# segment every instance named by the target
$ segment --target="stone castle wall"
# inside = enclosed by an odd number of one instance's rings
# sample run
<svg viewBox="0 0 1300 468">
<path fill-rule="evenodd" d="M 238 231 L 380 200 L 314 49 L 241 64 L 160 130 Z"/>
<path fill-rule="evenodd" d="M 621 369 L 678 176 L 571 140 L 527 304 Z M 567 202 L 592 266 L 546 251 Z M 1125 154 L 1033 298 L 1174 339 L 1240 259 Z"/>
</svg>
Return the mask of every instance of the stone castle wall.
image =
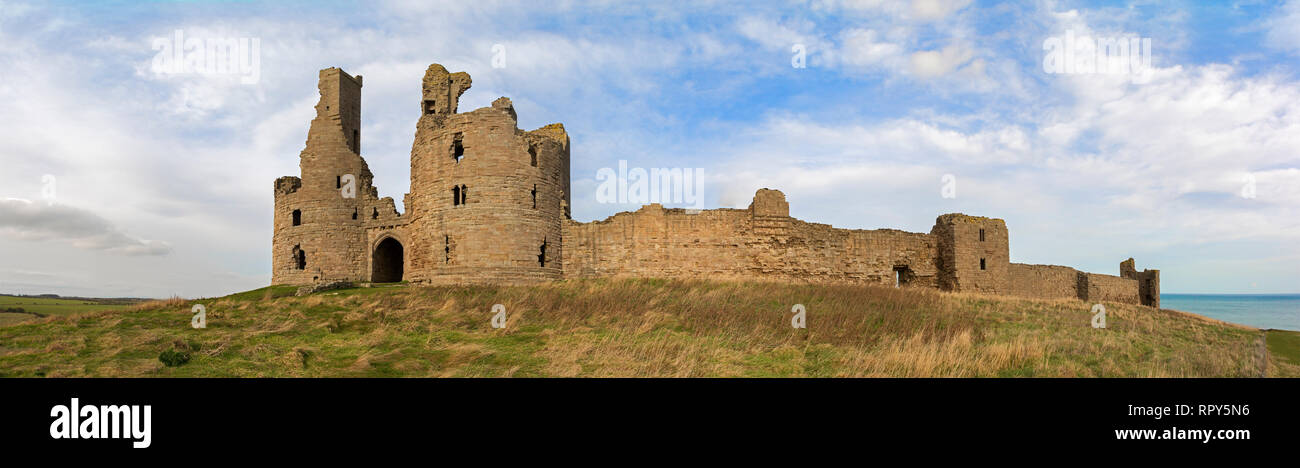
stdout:
<svg viewBox="0 0 1300 468">
<path fill-rule="evenodd" d="M 512 283 L 595 277 L 659 277 L 854 283 L 1040 297 L 1061 297 L 1158 305 L 1159 270 L 1136 271 L 1131 259 L 1121 265 L 1121 277 L 1084 273 L 1064 266 L 1010 264 L 1008 231 L 1004 220 L 958 214 L 940 215 L 929 233 L 844 229 L 792 218 L 784 193 L 761 188 L 747 209 L 683 210 L 651 205 L 586 224 L 570 220 L 570 142 L 562 124 L 552 124 L 529 132 L 519 129 L 513 104 L 504 96 L 485 108 L 459 113 L 457 100 L 473 84 L 467 73 L 451 73 L 436 63 L 426 70 L 419 104 L 421 111 L 411 151 L 411 190 L 404 198 L 405 213 L 398 212 L 393 198 L 380 198 L 360 149 L 360 94 L 363 80 L 334 67 L 320 71 L 320 98 L 300 160 L 301 176 L 276 179 L 272 265 L 272 284 L 300 284 L 329 280 L 459 283 Z M 343 196 L 344 176 L 355 177 L 355 196 Z"/>
<path fill-rule="evenodd" d="M 935 287 L 934 243 L 930 235 L 892 230 L 850 230 L 800 221 L 790 217 L 783 195 L 773 190 L 761 190 L 748 210 L 719 209 L 694 212 L 681 209 L 665 209 L 657 204 L 648 205 L 635 212 L 620 213 L 605 220 L 589 223 L 565 222 L 564 227 L 565 252 L 564 271 L 566 278 L 599 277 L 660 277 L 728 279 L 777 279 L 786 281 L 849 282 L 895 285 L 897 270 L 904 285 Z"/>
<path fill-rule="evenodd" d="M 1141 289 L 1139 280 L 1135 278 L 1083 272 L 1068 267 L 1052 265 L 1031 265 L 1011 263 L 1009 282 L 1011 286 L 1010 294 L 1018 296 L 1040 298 L 1077 298 L 1085 301 L 1096 302 L 1104 301 L 1140 304 L 1158 307 L 1158 293 L 1153 300 L 1140 294 Z M 1131 265 L 1134 260 L 1130 259 L 1122 263 L 1121 272 L 1124 265 Z M 1153 274 L 1158 274 L 1158 270 L 1147 270 Z"/>
<path fill-rule="evenodd" d="M 1023 297 L 1040 298 L 1079 298 L 1079 272 L 1073 268 L 1054 265 L 1035 265 L 1012 263 L 1009 266 L 1009 276 L 1010 294 Z"/>
<path fill-rule="evenodd" d="M 1138 283 L 1134 280 L 1116 276 L 1081 272 L 1079 276 L 1079 298 L 1085 301 L 1094 302 L 1100 302 L 1104 301 L 1140 304 Z"/>
</svg>

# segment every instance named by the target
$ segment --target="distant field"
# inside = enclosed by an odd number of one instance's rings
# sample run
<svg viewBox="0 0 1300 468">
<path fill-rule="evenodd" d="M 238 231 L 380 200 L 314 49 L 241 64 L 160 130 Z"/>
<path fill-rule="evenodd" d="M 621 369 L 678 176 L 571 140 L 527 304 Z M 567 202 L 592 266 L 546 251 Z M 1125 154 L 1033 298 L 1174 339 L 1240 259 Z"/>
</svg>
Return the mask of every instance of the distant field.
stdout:
<svg viewBox="0 0 1300 468">
<path fill-rule="evenodd" d="M 93 300 L 32 297 L 24 297 L 0 295 L 0 327 L 29 321 L 43 316 L 61 316 L 87 312 L 118 310 L 125 309 L 133 304 L 118 301 L 112 301 L 108 303 Z M 2 312 L 11 308 L 22 308 L 24 313 Z"/>
<path fill-rule="evenodd" d="M 1253 329 L 1176 311 L 1107 302 L 1107 329 L 1091 328 L 1091 305 L 1077 300 L 1035 300 L 867 286 L 648 280 L 569 280 L 530 286 L 391 286 L 345 289 L 295 297 L 293 287 L 272 287 L 212 299 L 157 301 L 122 310 L 53 317 L 0 328 L 0 376 L 293 377 L 373 376 L 388 377 L 1133 377 L 1259 377 L 1265 374 L 1266 349 L 1290 349 L 1285 341 Z M 1277 356 L 1268 359 L 1268 376 L 1295 376 L 1297 369 Z M 793 304 L 806 305 L 807 329 L 793 329 L 789 321 Z M 207 329 L 190 328 L 193 304 L 206 306 Z M 507 327 L 495 330 L 490 323 L 494 303 L 507 308 Z"/>
</svg>

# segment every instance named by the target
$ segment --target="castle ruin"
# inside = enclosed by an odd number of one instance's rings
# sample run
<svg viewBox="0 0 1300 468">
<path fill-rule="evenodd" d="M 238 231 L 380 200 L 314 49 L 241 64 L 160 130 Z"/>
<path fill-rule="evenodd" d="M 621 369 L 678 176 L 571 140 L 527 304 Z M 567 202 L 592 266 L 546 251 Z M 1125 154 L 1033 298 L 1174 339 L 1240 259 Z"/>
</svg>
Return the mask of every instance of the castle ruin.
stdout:
<svg viewBox="0 0 1300 468">
<path fill-rule="evenodd" d="M 792 218 L 783 193 L 761 188 L 748 208 L 689 211 L 654 204 L 585 224 L 570 219 L 570 141 L 561 123 L 529 131 L 517 129 L 517 116 L 509 98 L 499 98 L 488 107 L 461 113 L 457 108 L 459 98 L 471 85 L 470 75 L 432 64 L 424 75 L 419 118 L 411 153 L 410 192 L 404 197 L 405 214 L 397 211 L 392 197 L 379 198 L 370 170 L 361 155 L 360 110 L 362 79 L 335 67 L 319 71 L 319 102 L 300 159 L 301 177 L 281 177 L 275 181 L 274 232 L 272 242 L 272 284 L 305 284 L 322 281 L 461 283 L 523 283 L 574 278 L 617 277 L 700 278 L 730 280 L 764 279 L 806 282 L 845 282 L 1022 296 L 1120 302 L 1159 307 L 1159 270 L 1137 271 L 1132 258 L 1120 263 L 1121 276 L 1087 273 L 1063 266 L 1010 263 L 1007 227 L 1002 219 L 953 214 L 940 215 L 929 234 L 886 229 L 870 230 L 842 229 Z"/>
</svg>

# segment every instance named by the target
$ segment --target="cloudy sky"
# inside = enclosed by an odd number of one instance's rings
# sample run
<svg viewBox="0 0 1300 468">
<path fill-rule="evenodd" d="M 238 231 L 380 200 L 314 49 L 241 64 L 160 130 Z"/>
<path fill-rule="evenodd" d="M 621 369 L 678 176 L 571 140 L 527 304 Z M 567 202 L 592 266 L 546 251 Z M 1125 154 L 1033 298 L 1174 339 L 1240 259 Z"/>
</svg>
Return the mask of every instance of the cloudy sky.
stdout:
<svg viewBox="0 0 1300 468">
<path fill-rule="evenodd" d="M 744 207 L 760 186 L 783 190 L 797 218 L 848 228 L 897 228 L 926 233 L 940 213 L 956 212 L 1004 218 L 1010 228 L 1012 260 L 1118 274 L 1118 262 L 1132 255 L 1140 268 L 1160 268 L 1165 292 L 1300 293 L 1300 2 L 988 2 L 955 0 L 671 1 L 464 2 L 184 1 L 0 2 L 0 292 L 111 296 L 212 296 L 268 284 L 273 179 L 295 174 L 316 98 L 317 70 L 335 65 L 363 77 L 363 149 L 382 195 L 401 200 L 409 185 L 409 151 L 419 110 L 421 72 L 434 61 L 474 76 L 460 110 L 486 106 L 500 95 L 512 98 L 524 129 L 562 121 L 572 137 L 574 218 L 596 220 L 636 206 L 596 203 L 596 172 L 625 160 L 630 167 L 704 168 L 705 206 Z M 1124 73 L 1047 73 L 1045 44 L 1069 37 L 1150 39 L 1149 65 Z M 159 44 L 173 42 L 178 30 L 186 40 L 257 39 L 248 74 L 167 68 Z"/>
</svg>

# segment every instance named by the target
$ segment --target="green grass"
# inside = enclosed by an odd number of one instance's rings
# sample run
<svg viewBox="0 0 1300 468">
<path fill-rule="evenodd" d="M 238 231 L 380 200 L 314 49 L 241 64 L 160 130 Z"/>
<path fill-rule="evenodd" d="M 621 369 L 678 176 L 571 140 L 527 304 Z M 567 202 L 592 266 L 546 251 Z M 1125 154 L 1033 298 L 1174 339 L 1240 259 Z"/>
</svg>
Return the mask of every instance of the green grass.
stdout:
<svg viewBox="0 0 1300 468">
<path fill-rule="evenodd" d="M 1300 377 L 1300 332 L 1281 330 L 1267 330 L 1266 335 L 1266 341 L 1273 368 L 1270 369 L 1270 375 L 1275 375 L 1281 377 Z"/>
<path fill-rule="evenodd" d="M 844 376 L 955 377 L 1244 377 L 1259 376 L 1264 365 L 1259 331 L 1174 311 L 1107 303 L 1107 330 L 1090 328 L 1091 305 L 1075 300 L 1044 301 L 863 286 L 699 281 L 597 279 L 518 286 L 423 286 L 392 284 L 327 291 L 303 297 L 294 296 L 295 287 L 274 286 L 212 299 L 159 301 L 126 309 L 56 316 L 0 327 L 0 376 L 292 377 L 303 376 L 385 376 L 418 377 L 648 376 L 827 377 Z M 807 306 L 807 329 L 790 328 L 790 307 L 797 303 Z M 197 303 L 207 307 L 207 329 L 190 328 L 191 306 Z M 496 330 L 489 324 L 494 303 L 507 307 L 508 327 Z M 1270 334 L 1269 349 L 1278 348 Z M 174 358 L 188 353 L 188 362 Z"/>
<path fill-rule="evenodd" d="M 41 316 L 59 316 L 70 315 L 87 312 L 115 310 L 120 310 L 130 307 L 130 303 L 107 303 L 89 300 L 35 297 L 23 297 L 0 295 L 0 310 L 12 308 L 22 308 L 25 313 L 0 312 L 0 327 L 24 322 L 35 319 Z"/>
</svg>

